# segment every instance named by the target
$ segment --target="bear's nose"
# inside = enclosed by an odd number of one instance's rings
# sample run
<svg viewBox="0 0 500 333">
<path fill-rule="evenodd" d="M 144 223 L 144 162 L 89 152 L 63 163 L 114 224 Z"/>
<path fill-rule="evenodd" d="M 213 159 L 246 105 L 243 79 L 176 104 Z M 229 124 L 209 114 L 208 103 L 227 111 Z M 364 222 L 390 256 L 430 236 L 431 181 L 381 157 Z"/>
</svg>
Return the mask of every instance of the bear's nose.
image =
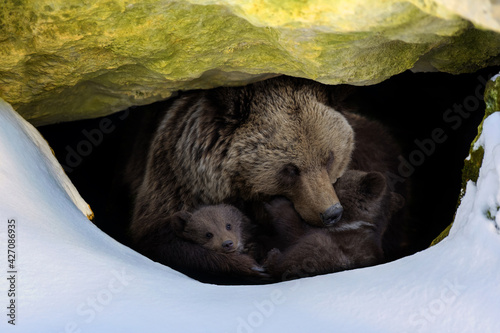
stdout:
<svg viewBox="0 0 500 333">
<path fill-rule="evenodd" d="M 328 208 L 324 213 L 320 214 L 322 220 L 325 226 L 331 226 L 339 221 L 341 217 L 343 212 L 343 208 L 340 203 L 336 203 Z"/>
<path fill-rule="evenodd" d="M 233 241 L 229 240 L 227 240 L 222 243 L 222 248 L 223 246 L 224 250 L 229 251 L 233 248 Z"/>
</svg>

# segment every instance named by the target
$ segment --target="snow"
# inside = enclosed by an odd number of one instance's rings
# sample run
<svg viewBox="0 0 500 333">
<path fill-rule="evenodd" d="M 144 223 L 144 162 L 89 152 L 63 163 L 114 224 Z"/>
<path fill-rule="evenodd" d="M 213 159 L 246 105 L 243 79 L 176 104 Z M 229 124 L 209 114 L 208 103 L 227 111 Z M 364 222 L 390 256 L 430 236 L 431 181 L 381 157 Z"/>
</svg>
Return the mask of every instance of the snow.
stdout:
<svg viewBox="0 0 500 333">
<path fill-rule="evenodd" d="M 62 171 L 47 145 L 35 129 L 26 122 L 6 103 L 0 100 L 0 238 L 2 277 L 0 281 L 0 332 L 14 331 L 8 315 L 11 298 L 15 300 L 15 332 L 22 332 L 297 332 L 301 331 L 346 332 L 500 332 L 500 322 L 497 318 L 500 307 L 500 235 L 498 230 L 500 198 L 500 113 L 494 113 L 486 119 L 480 142 L 486 152 L 477 184 L 469 182 L 449 236 L 434 247 L 394 262 L 378 266 L 263 286 L 218 286 L 199 283 L 169 268 L 153 262 L 112 239 L 95 227 L 85 216 L 90 214 L 88 207 Z M 8 296 L 11 275 L 7 260 L 9 220 L 16 224 L 15 298 Z"/>
</svg>

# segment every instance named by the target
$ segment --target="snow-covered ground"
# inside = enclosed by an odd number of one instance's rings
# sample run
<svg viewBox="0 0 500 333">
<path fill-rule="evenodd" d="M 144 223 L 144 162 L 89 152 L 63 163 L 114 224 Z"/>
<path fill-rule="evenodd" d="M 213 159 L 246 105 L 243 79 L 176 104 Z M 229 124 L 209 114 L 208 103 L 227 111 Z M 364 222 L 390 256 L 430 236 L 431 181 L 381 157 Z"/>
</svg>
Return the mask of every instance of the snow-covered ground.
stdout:
<svg viewBox="0 0 500 333">
<path fill-rule="evenodd" d="M 0 332 L 303 332 L 500 332 L 500 242 L 498 209 L 500 205 L 500 113 L 493 114 L 485 121 L 483 134 L 479 142 L 485 149 L 483 165 L 477 184 L 469 183 L 449 236 L 437 245 L 414 255 L 385 265 L 264 286 L 219 286 L 203 284 L 161 265 L 155 263 L 118 243 L 96 228 L 86 217 L 90 212 L 52 155 L 49 148 L 36 130 L 15 113 L 9 105 L 0 100 L 0 280 Z M 9 244 L 15 255 L 15 260 L 8 261 Z"/>
</svg>

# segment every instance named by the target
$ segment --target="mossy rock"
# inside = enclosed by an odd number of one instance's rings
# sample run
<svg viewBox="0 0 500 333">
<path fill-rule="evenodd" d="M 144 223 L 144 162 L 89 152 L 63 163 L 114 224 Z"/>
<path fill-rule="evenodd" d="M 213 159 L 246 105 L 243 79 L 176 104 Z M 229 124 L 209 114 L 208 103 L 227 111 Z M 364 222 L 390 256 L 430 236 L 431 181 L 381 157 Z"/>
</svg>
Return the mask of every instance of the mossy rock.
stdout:
<svg viewBox="0 0 500 333">
<path fill-rule="evenodd" d="M 482 121 L 478 127 L 478 134 L 471 144 L 469 154 L 469 158 L 464 161 L 464 166 L 462 172 L 462 189 L 460 199 L 463 195 L 468 181 L 476 182 L 478 177 L 484 154 L 484 150 L 482 146 L 477 146 L 476 143 L 482 133 L 484 120 L 490 115 L 495 112 L 500 111 L 500 77 L 496 76 L 487 82 L 485 89 L 484 98 L 486 105 L 485 114 Z"/>
<path fill-rule="evenodd" d="M 477 182 L 484 155 L 484 148 L 481 146 L 476 144 L 482 133 L 484 120 L 494 112 L 500 111 L 500 76 L 496 76 L 487 82 L 484 95 L 484 99 L 486 104 L 485 114 L 482 121 L 478 127 L 478 134 L 471 144 L 469 152 L 469 156 L 464 162 L 464 166 L 462 170 L 462 184 L 459 202 L 459 204 L 465 192 L 468 181 Z M 437 244 L 449 234 L 452 224 L 450 224 L 431 244 L 431 246 Z"/>
<path fill-rule="evenodd" d="M 473 9 L 480 6 L 473 0 L 459 4 L 450 0 L 402 0 L 297 1 L 255 0 L 245 1 L 225 0 L 157 1 L 115 0 L 104 2 L 89 2 L 78 0 L 30 0 L 14 1 L 3 1 L 0 11 L 0 96 L 15 107 L 25 118 L 37 125 L 101 116 L 135 105 L 147 104 L 167 98 L 180 89 L 210 88 L 222 85 L 238 85 L 280 74 L 304 77 L 331 84 L 346 83 L 361 85 L 377 83 L 408 69 L 423 70 L 436 70 L 454 73 L 470 72 L 499 63 L 500 27 L 490 12 L 461 10 L 468 6 Z"/>
</svg>

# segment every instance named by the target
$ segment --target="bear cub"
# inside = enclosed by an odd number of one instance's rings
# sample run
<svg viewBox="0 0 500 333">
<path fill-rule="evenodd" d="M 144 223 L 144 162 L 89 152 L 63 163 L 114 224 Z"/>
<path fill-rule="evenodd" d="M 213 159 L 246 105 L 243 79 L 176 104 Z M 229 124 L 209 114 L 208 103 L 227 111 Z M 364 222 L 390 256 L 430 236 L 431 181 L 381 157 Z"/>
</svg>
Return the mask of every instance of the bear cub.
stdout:
<svg viewBox="0 0 500 333">
<path fill-rule="evenodd" d="M 150 236 L 142 244 L 140 252 L 154 261 L 160 261 L 168 266 L 202 282 L 223 284 L 258 283 L 269 280 L 269 276 L 254 258 L 249 249 L 251 237 L 254 228 L 249 220 L 240 210 L 233 206 L 225 204 L 201 206 L 193 211 L 179 211 L 169 216 L 165 216 L 152 232 Z"/>
<path fill-rule="evenodd" d="M 230 253 L 236 251 L 241 253 L 244 249 L 247 234 L 243 229 L 243 216 L 235 207 L 221 203 L 220 205 L 204 206 L 191 213 L 187 211 L 180 211 L 172 215 L 172 226 L 177 236 L 183 239 L 200 245 L 209 250 L 226 253 Z"/>
<path fill-rule="evenodd" d="M 384 176 L 378 172 L 368 172 L 353 170 L 349 170 L 340 178 L 334 186 L 344 208 L 344 212 L 341 219 L 334 226 L 327 228 L 317 228 L 307 225 L 296 212 L 290 202 L 282 197 L 274 200 L 266 207 L 273 218 L 273 224 L 277 233 L 274 243 L 276 247 L 269 252 L 263 265 L 276 280 L 288 280 L 302 277 L 311 276 L 378 264 L 384 262 L 384 253 L 382 247 L 382 237 L 393 214 L 403 207 L 404 201 L 402 196 L 389 190 Z"/>
<path fill-rule="evenodd" d="M 214 242 L 219 251 L 213 251 L 200 245 L 204 234 L 190 240 L 188 232 L 177 235 L 169 218 L 179 211 L 192 211 L 204 205 L 237 204 L 255 223 L 266 226 L 265 203 L 278 196 L 286 197 L 300 217 L 292 218 L 316 227 L 330 227 L 338 224 L 345 205 L 332 185 L 349 169 L 395 173 L 391 167 L 398 159 L 390 137 L 372 122 L 347 110 L 342 111 L 343 100 L 336 87 L 298 78 L 282 76 L 239 87 L 224 87 L 183 92 L 160 107 L 151 118 L 146 117 L 135 141 L 124 175 L 124 183 L 129 190 L 133 207 L 129 231 L 133 248 L 154 260 L 185 273 L 229 274 L 242 277 L 261 278 L 262 274 L 257 263 L 261 258 L 236 251 L 226 252 Z M 384 249 L 399 248 L 401 237 L 386 237 Z M 401 223 L 395 219 L 389 225 L 386 236 L 395 234 Z M 249 220 L 243 224 L 252 226 Z M 262 253 L 267 256 L 266 247 Z"/>
</svg>

